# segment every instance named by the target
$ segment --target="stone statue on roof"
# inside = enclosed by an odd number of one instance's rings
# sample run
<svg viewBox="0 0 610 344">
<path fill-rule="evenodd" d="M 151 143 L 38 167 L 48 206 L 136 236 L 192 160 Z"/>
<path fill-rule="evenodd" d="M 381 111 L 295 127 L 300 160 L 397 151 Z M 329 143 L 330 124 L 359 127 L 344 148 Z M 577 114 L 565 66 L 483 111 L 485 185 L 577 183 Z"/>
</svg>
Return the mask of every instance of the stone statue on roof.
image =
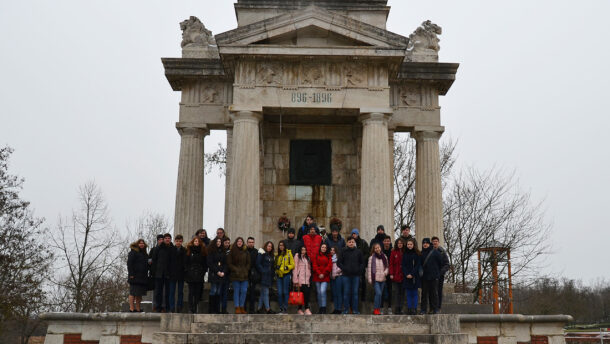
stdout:
<svg viewBox="0 0 610 344">
<path fill-rule="evenodd" d="M 210 30 L 206 29 L 203 23 L 196 16 L 190 16 L 190 18 L 181 22 L 180 27 L 182 31 L 182 39 L 181 46 L 183 50 L 183 57 L 204 58 L 210 58 L 218 56 L 218 52 L 215 39 Z"/>
<path fill-rule="evenodd" d="M 438 61 L 438 52 L 440 49 L 438 35 L 442 34 L 442 28 L 429 20 L 425 20 L 409 37 L 409 42 L 407 46 L 407 52 L 409 52 L 412 58 L 412 61 L 430 62 L 434 62 Z"/>
</svg>

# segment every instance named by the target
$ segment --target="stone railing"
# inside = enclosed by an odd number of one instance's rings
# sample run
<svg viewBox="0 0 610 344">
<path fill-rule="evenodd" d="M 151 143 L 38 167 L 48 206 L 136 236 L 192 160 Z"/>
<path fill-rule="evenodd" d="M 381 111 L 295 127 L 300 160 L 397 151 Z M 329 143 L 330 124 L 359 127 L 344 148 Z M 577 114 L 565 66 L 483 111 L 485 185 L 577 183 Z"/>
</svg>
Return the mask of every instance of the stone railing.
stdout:
<svg viewBox="0 0 610 344">
<path fill-rule="evenodd" d="M 152 343 L 153 333 L 158 331 L 160 326 L 161 314 L 153 313 L 46 313 L 41 315 L 41 319 L 47 322 L 48 326 L 45 344 L 91 344 L 95 343 L 104 344 L 137 344 Z"/>
<path fill-rule="evenodd" d="M 543 344 L 552 344 L 565 343 L 564 334 L 564 326 L 568 323 L 573 321 L 572 317 L 568 315 L 530 315 L 508 314 L 504 315 L 486 314 L 481 315 L 460 315 L 461 330 L 469 336 L 468 343 L 490 344 L 507 343 L 516 344 L 520 343 Z"/>
</svg>

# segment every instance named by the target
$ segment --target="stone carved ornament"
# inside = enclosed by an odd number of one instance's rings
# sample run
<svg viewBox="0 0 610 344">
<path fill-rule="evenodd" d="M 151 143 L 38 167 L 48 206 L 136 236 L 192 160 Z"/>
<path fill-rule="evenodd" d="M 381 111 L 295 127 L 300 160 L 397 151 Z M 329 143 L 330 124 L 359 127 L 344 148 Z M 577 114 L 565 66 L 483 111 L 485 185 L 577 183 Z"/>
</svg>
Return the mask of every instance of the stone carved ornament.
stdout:
<svg viewBox="0 0 610 344">
<path fill-rule="evenodd" d="M 402 86 L 399 90 L 400 96 L 401 101 L 403 106 L 418 106 L 420 105 L 419 90 L 413 87 Z"/>
<path fill-rule="evenodd" d="M 283 74 L 283 70 L 282 65 L 277 63 L 264 62 L 257 65 L 256 76 L 256 83 L 266 85 L 277 85 L 282 83 Z"/>
<path fill-rule="evenodd" d="M 216 45 L 215 39 L 211 31 L 206 29 L 204 25 L 198 18 L 194 16 L 190 16 L 190 18 L 181 22 L 180 27 L 183 32 L 182 37 L 181 47 L 207 47 L 211 45 Z"/>
<path fill-rule="evenodd" d="M 213 103 L 217 102 L 219 93 L 216 87 L 214 86 L 207 86 L 202 90 L 201 95 L 201 103 Z"/>
<path fill-rule="evenodd" d="M 437 53 L 440 49 L 438 35 L 442 34 L 442 28 L 428 20 L 422 23 L 409 37 L 409 42 L 407 48 L 407 50 L 415 53 L 420 52 L 435 52 Z"/>
</svg>

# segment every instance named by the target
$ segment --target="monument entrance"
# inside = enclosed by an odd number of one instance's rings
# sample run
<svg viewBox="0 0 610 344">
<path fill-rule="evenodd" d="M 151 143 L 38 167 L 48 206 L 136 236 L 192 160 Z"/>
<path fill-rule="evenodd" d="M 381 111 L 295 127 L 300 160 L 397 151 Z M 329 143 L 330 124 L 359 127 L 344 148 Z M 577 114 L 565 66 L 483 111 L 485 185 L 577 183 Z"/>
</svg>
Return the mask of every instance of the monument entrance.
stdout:
<svg viewBox="0 0 610 344">
<path fill-rule="evenodd" d="M 235 4 L 238 28 L 214 36 L 195 16 L 183 22 L 182 58 L 162 58 L 166 76 L 173 89 L 182 93 L 177 127 L 181 140 L 174 230 L 189 237 L 203 224 L 203 141 L 209 130 L 227 130 L 227 162 L 225 228 L 232 238 L 252 236 L 259 242 L 270 240 L 276 242 L 284 236 L 277 228 L 278 219 L 285 215 L 296 229 L 307 214 L 313 214 L 318 224 L 327 226 L 333 216 L 342 220 L 344 236 L 352 228 L 359 228 L 362 237 L 368 240 L 374 236 L 377 225 L 393 228 L 393 136 L 395 132 L 409 132 L 417 141 L 416 229 L 419 237 L 436 235 L 442 238 L 442 206 L 438 141 L 444 130 L 441 124 L 438 97 L 446 94 L 454 80 L 458 64 L 438 62 L 440 28 L 427 20 L 408 37 L 386 31 L 386 21 L 389 11 L 386 0 L 317 1 L 239 0 Z"/>
</svg>

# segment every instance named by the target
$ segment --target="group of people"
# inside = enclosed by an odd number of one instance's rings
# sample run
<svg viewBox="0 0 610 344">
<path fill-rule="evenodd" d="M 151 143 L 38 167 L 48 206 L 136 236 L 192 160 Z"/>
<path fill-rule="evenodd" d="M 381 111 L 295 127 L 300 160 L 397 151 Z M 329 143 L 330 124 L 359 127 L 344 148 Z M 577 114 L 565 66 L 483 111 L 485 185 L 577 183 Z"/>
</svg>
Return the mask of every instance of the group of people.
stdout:
<svg viewBox="0 0 610 344">
<path fill-rule="evenodd" d="M 342 238 L 339 227 L 331 225 L 331 234 L 321 233 L 311 215 L 298 230 L 289 228 L 286 239 L 279 241 L 276 249 L 273 242 L 267 241 L 260 249 L 255 248 L 255 239 L 238 237 L 232 243 L 221 227 L 217 230 L 215 238 L 209 239 L 205 230 L 200 229 L 184 248 L 182 235 L 176 235 L 173 244 L 171 234 L 158 235 L 156 244 L 148 254 L 146 242 L 142 238 L 132 244 L 127 263 L 130 284 L 129 303 L 131 312 L 140 312 L 142 296 L 150 289 L 154 289 L 153 312 L 182 312 L 184 283 L 188 284 L 188 312 L 198 313 L 198 305 L 202 298 L 204 281 L 210 282 L 208 314 L 227 313 L 227 303 L 230 287 L 232 287 L 235 314 L 258 313 L 275 314 L 270 305 L 270 288 L 276 283 L 279 314 L 287 314 L 290 291 L 302 292 L 304 302 L 296 307 L 298 314 L 311 314 L 310 297 L 314 289 L 317 296 L 317 313 L 326 314 L 328 288 L 332 296 L 333 314 L 359 314 L 359 301 L 366 302 L 367 284 L 372 289 L 374 314 L 417 314 L 419 292 L 421 288 L 420 314 L 439 313 L 441 308 L 444 276 L 449 269 L 449 260 L 437 237 L 423 238 L 421 252 L 408 226 L 402 225 L 400 237 L 393 241 L 382 225 L 377 227 L 377 235 L 368 243 L 360 237 L 358 229 L 352 229 L 348 238 Z"/>
</svg>

